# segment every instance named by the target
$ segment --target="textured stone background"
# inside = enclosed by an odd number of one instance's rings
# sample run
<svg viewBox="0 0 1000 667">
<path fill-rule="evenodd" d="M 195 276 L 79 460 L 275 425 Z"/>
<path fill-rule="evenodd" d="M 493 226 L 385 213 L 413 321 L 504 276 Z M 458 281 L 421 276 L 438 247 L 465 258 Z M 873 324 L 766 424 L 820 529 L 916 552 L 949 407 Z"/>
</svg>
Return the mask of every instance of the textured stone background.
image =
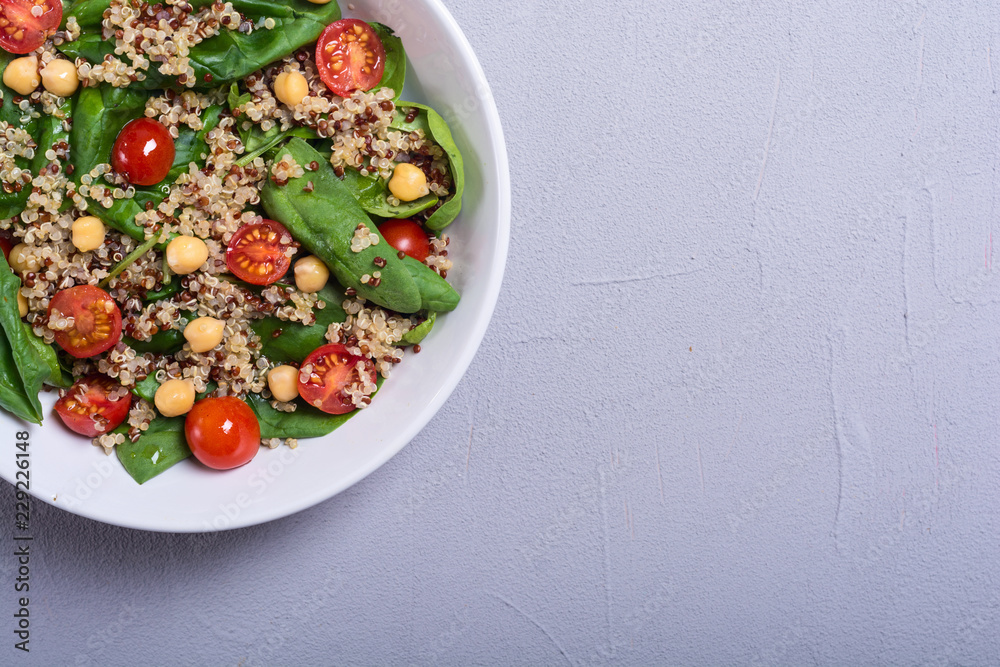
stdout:
<svg viewBox="0 0 1000 667">
<path fill-rule="evenodd" d="M 493 326 L 469 373 L 445 408 L 402 454 L 350 491 L 309 511 L 265 526 L 209 536 L 162 536 L 104 526 L 37 504 L 33 653 L 17 664 L 789 664 L 988 665 L 1000 661 L 997 404 L 1000 343 L 992 238 L 997 215 L 1000 31 L 995 2 L 870 0 L 599 2 L 448 0 L 492 81 L 508 136 L 514 187 L 514 230 L 507 277 Z M 1 662 L 16 660 L 7 635 Z M 5 483 L 0 504 L 12 505 Z"/>
</svg>

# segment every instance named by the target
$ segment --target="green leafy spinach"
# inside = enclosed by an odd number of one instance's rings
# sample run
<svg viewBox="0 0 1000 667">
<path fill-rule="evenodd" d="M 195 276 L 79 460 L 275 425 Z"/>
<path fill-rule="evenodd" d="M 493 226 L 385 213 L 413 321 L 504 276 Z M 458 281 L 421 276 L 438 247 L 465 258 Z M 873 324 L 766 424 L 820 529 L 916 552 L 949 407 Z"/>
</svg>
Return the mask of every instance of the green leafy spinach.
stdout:
<svg viewBox="0 0 1000 667">
<path fill-rule="evenodd" d="M 355 289 L 358 295 L 388 309 L 403 313 L 412 313 L 422 309 L 449 311 L 458 305 L 458 293 L 428 267 L 418 262 L 413 267 L 403 262 L 378 233 L 376 227 L 348 189 L 335 175 L 330 165 L 316 150 L 300 139 L 294 139 L 278 152 L 279 157 L 287 153 L 301 166 L 317 161 L 318 169 L 280 185 L 269 179 L 261 190 L 261 203 L 270 216 L 284 224 L 300 243 L 324 262 L 343 286 Z M 366 225 L 380 242 L 356 253 L 351 250 L 351 241 L 359 225 Z M 362 276 L 372 276 L 376 270 L 380 272 L 380 281 L 374 285 L 371 280 L 361 283 Z M 376 257 L 383 261 L 381 269 L 375 263 Z M 452 293 L 447 297 L 441 290 Z"/>
<path fill-rule="evenodd" d="M 2 74 L 6 67 L 16 56 L 0 49 L 0 95 L 2 99 L 0 106 L 0 120 L 14 127 L 19 127 L 23 129 L 34 138 L 38 136 L 38 119 L 30 118 L 25 124 L 21 121 L 24 113 L 13 100 L 17 93 L 2 83 Z M 0 219 L 7 219 L 19 215 L 24 209 L 31 191 L 31 187 L 22 187 L 20 191 L 14 191 L 8 192 L 4 189 L 0 189 Z M 22 170 L 30 169 L 31 165 L 28 159 L 21 157 L 15 157 L 15 165 Z"/>
<path fill-rule="evenodd" d="M 148 93 L 130 88 L 119 88 L 104 85 L 82 89 L 74 115 L 70 139 L 72 150 L 71 156 L 77 180 L 99 164 L 108 163 L 114 142 L 123 127 L 130 121 L 143 116 Z M 109 209 L 95 203 L 90 210 L 110 226 L 138 240 L 145 240 L 145 227 L 135 223 L 135 216 L 145 210 L 148 205 L 156 206 L 166 197 L 172 184 L 181 173 L 187 172 L 192 162 L 200 166 L 204 164 L 203 155 L 208 151 L 206 135 L 217 126 L 223 109 L 222 105 L 214 105 L 202 112 L 203 128 L 197 132 L 185 126 L 179 127 L 179 136 L 174 140 L 175 152 L 174 162 L 164 181 L 154 186 L 136 187 L 134 197 L 115 200 Z"/>
<path fill-rule="evenodd" d="M 444 118 L 437 112 L 428 106 L 417 103 L 399 101 L 397 105 L 397 113 L 390 127 L 398 130 L 410 132 L 420 129 L 443 149 L 448 158 L 453 182 L 454 194 L 430 215 L 425 224 L 428 228 L 434 230 L 442 230 L 456 219 L 461 209 L 465 185 L 464 162 L 462 155 Z M 410 108 L 415 108 L 420 110 L 415 119 L 407 123 L 406 119 Z"/>
<path fill-rule="evenodd" d="M 421 343 L 431 331 L 436 321 L 437 313 L 431 311 L 426 319 L 404 335 L 398 345 L 415 345 Z"/>
<path fill-rule="evenodd" d="M 343 290 L 329 283 L 319 294 L 326 306 L 321 310 L 313 310 L 316 314 L 316 321 L 313 325 L 307 326 L 300 323 L 283 321 L 270 317 L 255 321 L 251 327 L 260 338 L 261 344 L 261 355 L 276 363 L 296 362 L 301 363 L 312 351 L 326 343 L 325 335 L 330 324 L 334 322 L 343 322 L 346 318 L 346 314 L 341 305 L 345 298 Z"/>
<path fill-rule="evenodd" d="M 402 92 L 405 82 L 407 64 L 405 51 L 401 40 L 391 28 L 380 23 L 373 22 L 369 24 L 382 42 L 385 52 L 385 63 L 383 75 L 376 88 L 390 88 L 394 93 L 394 99 L 398 99 Z"/>
<path fill-rule="evenodd" d="M 342 17 L 338 3 L 314 4 L 305 0 L 281 0 L 270 2 L 259 0 L 232 0 L 233 7 L 259 26 L 267 17 L 275 20 L 273 29 L 257 28 L 248 33 L 225 29 L 190 49 L 190 62 L 195 74 L 196 88 L 211 88 L 237 81 L 315 41 L 326 26 Z M 68 15 L 75 15 L 84 31 L 78 40 L 62 44 L 59 49 L 71 59 L 81 57 L 93 63 L 101 62 L 106 55 L 114 55 L 115 41 L 103 40 L 99 27 L 101 14 L 110 3 L 84 0 L 72 6 Z M 171 87 L 182 87 L 173 77 L 161 74 L 154 64 L 146 73 L 146 78 L 129 86 L 147 90 Z M 198 0 L 192 3 L 195 8 L 207 6 L 208 0 Z"/>
<path fill-rule="evenodd" d="M 117 456 L 131 477 L 141 485 L 191 455 L 184 433 L 185 417 L 168 418 L 160 416 L 150 422 L 148 430 L 142 433 L 136 442 L 131 442 L 126 436 L 126 441 L 116 447 Z M 114 430 L 114 433 L 127 435 L 129 429 L 127 423 Z"/>
<path fill-rule="evenodd" d="M 248 403 L 258 417 L 262 438 L 293 438 L 300 439 L 320 437 L 327 435 L 344 424 L 360 411 L 356 410 L 343 415 L 331 415 L 298 401 L 298 406 L 295 412 L 282 412 L 274 409 L 268 401 L 255 394 L 249 394 Z M 383 380 L 380 376 L 376 383 L 380 388 Z"/>
<path fill-rule="evenodd" d="M 184 319 L 179 323 L 180 329 L 168 329 L 160 331 L 152 336 L 149 341 L 139 341 L 129 337 L 123 338 L 124 342 L 134 349 L 137 353 L 142 354 L 149 352 L 156 354 L 171 354 L 175 353 L 181 349 L 186 341 L 183 335 Z"/>
<path fill-rule="evenodd" d="M 388 202 L 389 191 L 387 185 L 379 178 L 368 176 L 363 176 L 358 170 L 346 167 L 342 181 L 352 193 L 362 208 L 370 215 L 382 218 L 409 218 L 437 204 L 439 200 L 435 195 L 431 194 L 411 202 L 401 202 L 397 205 L 393 205 Z"/>
<path fill-rule="evenodd" d="M 20 280 L 10 269 L 5 259 L 0 254 L 0 325 L 6 345 L 9 349 L 15 377 L 20 380 L 19 385 L 13 377 L 6 378 L 12 387 L 20 389 L 30 409 L 17 411 L 11 410 L 23 418 L 36 423 L 42 423 L 42 410 L 38 395 L 43 385 L 52 376 L 53 368 L 50 358 L 44 358 L 33 340 L 34 335 L 24 325 L 21 319 L 17 303 L 17 294 L 21 286 Z M 5 371 L 10 372 L 10 367 L 3 367 Z"/>
</svg>

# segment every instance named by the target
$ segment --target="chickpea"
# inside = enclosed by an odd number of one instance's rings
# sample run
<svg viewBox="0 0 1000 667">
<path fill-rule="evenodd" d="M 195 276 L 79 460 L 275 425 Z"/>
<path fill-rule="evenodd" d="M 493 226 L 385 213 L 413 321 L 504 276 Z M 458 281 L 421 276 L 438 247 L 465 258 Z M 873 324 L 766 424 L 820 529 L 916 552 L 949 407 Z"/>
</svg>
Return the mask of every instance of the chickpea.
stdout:
<svg viewBox="0 0 1000 667">
<path fill-rule="evenodd" d="M 299 370 L 289 365 L 284 365 L 273 368 L 268 374 L 267 377 L 268 386 L 275 399 L 279 401 L 292 401 L 299 395 L 298 388 L 298 384 Z"/>
<path fill-rule="evenodd" d="M 309 87 L 306 79 L 300 72 L 282 72 L 274 79 L 274 92 L 279 101 L 291 107 L 298 105 L 309 94 Z"/>
<path fill-rule="evenodd" d="M 185 328 L 183 334 L 193 352 L 200 353 L 208 352 L 220 344 L 223 339 L 225 325 L 222 321 L 211 317 L 200 317 L 190 322 Z"/>
<path fill-rule="evenodd" d="M 194 404 L 196 394 L 193 384 L 190 380 L 182 379 L 171 379 L 160 385 L 154 396 L 154 403 L 159 412 L 166 417 L 173 417 L 185 414 L 191 410 Z"/>
<path fill-rule="evenodd" d="M 38 59 L 34 56 L 24 56 L 11 61 L 4 70 L 2 79 L 4 84 L 22 96 L 30 95 L 39 85 L 41 81 L 38 72 Z"/>
<path fill-rule="evenodd" d="M 329 270 L 323 262 L 314 256 L 308 256 L 297 261 L 294 268 L 294 272 L 296 285 L 299 290 L 306 293 L 313 293 L 318 292 L 324 288 L 327 283 L 330 274 Z"/>
<path fill-rule="evenodd" d="M 106 231 L 105 226 L 99 218 L 92 216 L 86 216 L 78 219 L 72 224 L 72 240 L 73 244 L 79 251 L 84 252 L 95 250 L 103 245 L 105 239 Z"/>
<path fill-rule="evenodd" d="M 389 189 L 394 196 L 402 201 L 413 201 L 429 194 L 429 190 L 426 177 L 423 171 L 414 165 L 407 163 L 401 163 L 396 166 L 392 177 L 388 184 Z"/>
<path fill-rule="evenodd" d="M 49 92 L 60 97 L 66 98 L 74 94 L 79 86 L 79 77 L 75 64 L 65 59 L 55 59 L 44 65 L 41 74 L 41 81 L 44 88 Z"/>
<path fill-rule="evenodd" d="M 10 266 L 15 273 L 20 274 L 37 271 L 40 267 L 40 263 L 37 257 L 30 254 L 31 247 L 23 243 L 19 243 L 12 248 L 10 252 L 8 261 Z"/>
<path fill-rule="evenodd" d="M 166 257 L 170 270 L 179 275 L 186 275 L 198 270 L 208 258 L 209 253 L 207 245 L 199 238 L 188 236 L 177 236 L 169 243 L 166 249 Z"/>
<path fill-rule="evenodd" d="M 25 317 L 28 313 L 29 308 L 27 299 L 19 290 L 17 294 L 17 301 L 20 317 Z"/>
</svg>

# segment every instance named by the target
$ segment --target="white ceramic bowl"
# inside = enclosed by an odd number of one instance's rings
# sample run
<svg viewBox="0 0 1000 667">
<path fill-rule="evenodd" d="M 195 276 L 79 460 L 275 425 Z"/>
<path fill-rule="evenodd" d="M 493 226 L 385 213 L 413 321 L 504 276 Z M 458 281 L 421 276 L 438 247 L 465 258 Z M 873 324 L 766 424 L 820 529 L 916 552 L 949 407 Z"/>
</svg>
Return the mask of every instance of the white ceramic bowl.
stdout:
<svg viewBox="0 0 1000 667">
<path fill-rule="evenodd" d="M 499 117 L 483 71 L 462 32 L 440 0 L 353 0 L 354 10 L 347 12 L 347 1 L 340 2 L 345 14 L 390 25 L 403 40 L 411 62 L 404 99 L 429 103 L 447 118 L 465 158 L 467 186 L 462 214 L 447 232 L 453 237 L 455 269 L 448 276 L 463 296 L 458 309 L 442 318 L 417 355 L 407 355 L 371 406 L 325 439 L 303 440 L 298 449 L 262 449 L 249 465 L 223 474 L 209 470 L 189 459 L 139 487 L 114 456 L 107 457 L 86 439 L 69 433 L 50 410 L 55 398 L 50 392 L 43 395 L 46 414 L 44 426 L 27 426 L 3 412 L 0 422 L 7 445 L 0 457 L 0 475 L 11 483 L 16 478 L 14 435 L 19 430 L 30 431 L 30 490 L 33 496 L 77 514 L 111 524 L 156 531 L 187 532 L 215 531 L 251 525 L 290 515 L 327 499 L 364 478 L 402 449 L 428 422 L 447 399 L 467 369 L 485 333 L 499 294 L 509 241 L 510 191 L 507 158 Z"/>
</svg>

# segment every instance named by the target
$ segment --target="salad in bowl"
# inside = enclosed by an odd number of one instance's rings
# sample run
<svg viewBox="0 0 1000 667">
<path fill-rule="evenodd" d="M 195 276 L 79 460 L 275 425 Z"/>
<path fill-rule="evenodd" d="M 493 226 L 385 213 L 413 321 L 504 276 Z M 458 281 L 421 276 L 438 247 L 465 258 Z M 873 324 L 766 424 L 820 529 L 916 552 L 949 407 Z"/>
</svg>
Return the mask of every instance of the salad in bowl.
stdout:
<svg viewBox="0 0 1000 667">
<path fill-rule="evenodd" d="M 325 436 L 377 400 L 380 386 L 461 298 L 447 280 L 451 266 L 447 228 L 461 212 L 465 176 L 462 156 L 443 117 L 429 106 L 400 99 L 407 72 L 403 42 L 385 25 L 343 17 L 337 2 L 198 1 L 81 0 L 65 7 L 57 0 L 0 0 L 0 246 L 0 407 L 24 421 L 42 423 L 41 391 L 59 391 L 54 414 L 69 429 L 118 459 L 140 485 L 193 455 L 205 467 L 223 471 L 244 465 L 266 448 L 297 447 L 300 439 Z"/>
</svg>

